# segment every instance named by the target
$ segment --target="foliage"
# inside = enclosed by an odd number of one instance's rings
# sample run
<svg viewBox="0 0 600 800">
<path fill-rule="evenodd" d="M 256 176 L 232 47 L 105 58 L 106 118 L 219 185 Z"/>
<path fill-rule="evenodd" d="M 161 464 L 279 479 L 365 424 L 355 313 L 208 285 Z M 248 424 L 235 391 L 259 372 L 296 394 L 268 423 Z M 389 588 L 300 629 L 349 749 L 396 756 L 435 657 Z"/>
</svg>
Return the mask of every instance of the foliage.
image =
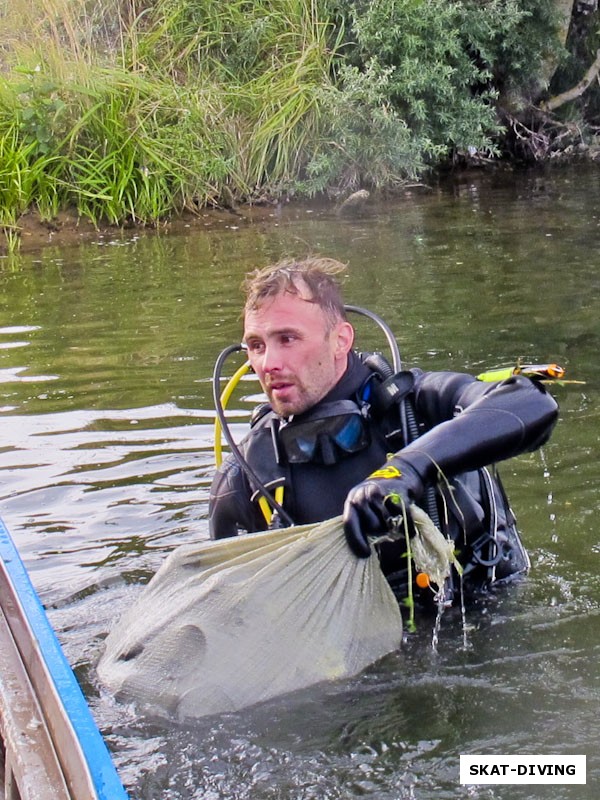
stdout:
<svg viewBox="0 0 600 800">
<path fill-rule="evenodd" d="M 106 75 L 104 84 L 95 74 L 93 92 L 86 86 L 76 87 L 84 114 L 69 136 L 69 183 L 80 211 L 95 220 L 105 217 L 116 224 L 125 219 L 153 223 L 174 211 L 206 205 L 218 195 L 217 185 L 227 171 L 227 148 L 220 137 L 210 133 L 211 114 L 219 112 L 222 104 L 208 91 L 189 92 L 173 84 L 157 82 L 140 75 L 110 71 Z"/>
<path fill-rule="evenodd" d="M 2 138 L 11 154 L 14 174 L 11 193 L 5 193 L 5 205 L 17 216 L 35 200 L 56 213 L 60 198 L 63 204 L 74 204 L 82 214 L 96 222 L 102 219 L 118 224 L 126 220 L 154 222 L 176 210 L 205 204 L 217 195 L 216 185 L 226 171 L 226 155 L 222 140 L 208 135 L 210 98 L 203 92 L 191 94 L 172 84 L 158 83 L 127 72 L 114 70 L 94 71 L 89 79 L 58 88 L 39 67 L 32 71 L 21 70 L 29 80 L 26 84 L 4 81 L 4 107 L 8 112 L 8 100 L 12 97 L 13 117 Z M 4 168 L 10 173 L 9 161 L 5 155 Z"/>
<path fill-rule="evenodd" d="M 52 217 L 58 209 L 58 188 L 55 169 L 56 161 L 50 146 L 57 120 L 64 108 L 60 99 L 52 96 L 53 85 L 40 85 L 36 73 L 23 74 L 25 81 L 16 86 L 18 93 L 4 91 L 0 93 L 0 107 L 3 113 L 0 117 L 0 194 L 2 201 L 0 208 L 0 224 L 13 228 L 20 214 L 35 203 L 43 217 Z"/>
<path fill-rule="evenodd" d="M 311 0 L 262 0 L 219 3 L 212 0 L 160 0 L 151 14 L 145 17 L 146 31 L 136 51 L 138 62 L 163 71 L 168 70 L 177 81 L 195 82 L 199 74 L 222 90 L 224 99 L 228 131 L 236 143 L 237 163 L 228 181 L 239 195 L 248 197 L 277 192 L 279 187 L 291 184 L 306 161 L 306 148 L 318 127 L 321 108 L 319 101 L 323 87 L 328 85 L 336 43 L 330 39 L 331 25 L 320 14 L 319 4 Z"/>
<path fill-rule="evenodd" d="M 338 12 L 351 19 L 349 58 L 356 67 L 380 86 L 383 79 L 387 86 L 387 102 L 407 125 L 425 160 L 435 164 L 453 151 L 469 151 L 492 148 L 500 130 L 496 109 L 496 102 L 500 92 L 534 78 L 544 57 L 548 56 L 553 46 L 554 25 L 550 0 L 374 0 L 341 0 L 335 4 Z"/>
<path fill-rule="evenodd" d="M 308 0 L 281 0 L 277 3 L 158 1 L 130 17 L 128 48 L 113 51 L 113 64 L 105 65 L 102 57 L 95 58 L 86 43 L 93 40 L 84 0 L 51 0 L 30 46 L 14 52 L 27 67 L 17 67 L 1 81 L 0 118 L 14 126 L 12 142 L 20 156 L 23 174 L 32 171 L 34 155 L 48 155 L 56 169 L 60 205 L 74 203 L 81 213 L 93 220 L 153 222 L 184 209 L 197 210 L 225 196 L 251 201 L 291 185 L 303 167 L 320 118 L 319 96 L 330 75 L 329 25 L 318 17 L 317 4 Z M 13 220 L 32 200 L 21 191 L 18 198 L 4 195 Z M 56 16 L 61 2 L 64 10 L 70 2 L 78 17 Z M 77 25 L 83 18 L 87 30 L 79 31 Z M 35 146 L 26 149 L 33 137 Z"/>
<path fill-rule="evenodd" d="M 285 192 L 306 193 L 347 191 L 362 186 L 393 189 L 462 153 L 496 153 L 502 134 L 498 104 L 532 102 L 545 87 L 540 75 L 559 58 L 553 0 L 15 0 L 0 0 L 0 120 L 2 208 L 0 221 L 13 229 L 20 214 L 34 203 L 47 217 L 69 204 L 94 221 L 155 223 L 170 214 L 228 200 L 256 201 Z"/>
<path fill-rule="evenodd" d="M 549 61 L 555 66 L 565 54 L 558 35 L 558 18 L 554 0 L 486 0 L 482 3 L 475 0 L 465 0 L 463 13 L 464 31 L 468 48 L 477 54 L 479 60 L 488 66 L 494 86 L 502 96 L 515 91 L 523 93 L 529 88 L 531 101 L 538 99 L 540 90 L 547 88 L 538 85 L 545 66 Z"/>
<path fill-rule="evenodd" d="M 352 191 L 364 185 L 380 188 L 392 188 L 404 185 L 408 179 L 417 179 L 425 169 L 421 144 L 389 100 L 389 71 L 378 70 L 376 75 L 372 74 L 373 65 L 369 63 L 363 71 L 343 63 L 338 72 L 338 85 L 325 87 L 321 94 L 322 104 L 327 110 L 327 117 L 304 172 L 304 177 L 298 188 L 310 194 L 327 191 L 334 193 Z"/>
<path fill-rule="evenodd" d="M 273 66 L 287 63 L 291 58 L 301 58 L 315 46 L 320 46 L 327 23 L 319 17 L 316 3 L 303 0 L 253 0 L 230 0 L 226 2 L 211 0 L 158 0 L 154 7 L 140 18 L 146 28 L 145 34 L 140 40 L 136 56 L 145 63 L 181 72 L 185 70 L 208 70 L 225 83 L 232 78 L 240 84 L 259 77 Z"/>
</svg>

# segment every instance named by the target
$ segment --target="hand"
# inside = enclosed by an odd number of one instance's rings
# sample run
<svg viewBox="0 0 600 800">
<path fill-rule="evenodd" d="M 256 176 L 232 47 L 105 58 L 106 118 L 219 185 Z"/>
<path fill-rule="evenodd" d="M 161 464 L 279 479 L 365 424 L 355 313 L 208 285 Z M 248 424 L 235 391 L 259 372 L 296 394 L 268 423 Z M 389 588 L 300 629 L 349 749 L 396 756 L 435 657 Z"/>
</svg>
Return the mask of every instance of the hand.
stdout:
<svg viewBox="0 0 600 800">
<path fill-rule="evenodd" d="M 370 557 L 371 549 L 368 535 L 384 535 L 389 529 L 391 519 L 407 513 L 408 506 L 417 500 L 423 493 L 423 486 L 420 476 L 409 464 L 399 457 L 394 457 L 388 461 L 384 467 L 374 472 L 364 481 L 356 486 L 349 492 L 344 506 L 343 517 L 344 530 L 349 547 L 358 558 Z"/>
</svg>

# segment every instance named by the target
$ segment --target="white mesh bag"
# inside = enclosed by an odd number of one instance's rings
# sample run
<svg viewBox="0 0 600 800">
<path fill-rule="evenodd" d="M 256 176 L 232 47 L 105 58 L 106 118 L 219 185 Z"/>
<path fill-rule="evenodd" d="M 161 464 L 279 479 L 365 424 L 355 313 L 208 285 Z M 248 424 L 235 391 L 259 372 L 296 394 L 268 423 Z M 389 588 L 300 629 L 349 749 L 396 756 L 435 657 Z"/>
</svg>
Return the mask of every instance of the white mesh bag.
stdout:
<svg viewBox="0 0 600 800">
<path fill-rule="evenodd" d="M 183 546 L 172 553 L 142 592 L 136 604 L 126 612 L 109 635 L 98 669 L 101 682 L 118 695 L 135 701 L 152 713 L 182 720 L 239 709 L 326 680 L 349 677 L 400 646 L 402 634 L 401 614 L 393 594 L 381 572 L 377 558 L 357 559 L 347 547 L 339 517 L 313 526 L 302 526 Z"/>
</svg>

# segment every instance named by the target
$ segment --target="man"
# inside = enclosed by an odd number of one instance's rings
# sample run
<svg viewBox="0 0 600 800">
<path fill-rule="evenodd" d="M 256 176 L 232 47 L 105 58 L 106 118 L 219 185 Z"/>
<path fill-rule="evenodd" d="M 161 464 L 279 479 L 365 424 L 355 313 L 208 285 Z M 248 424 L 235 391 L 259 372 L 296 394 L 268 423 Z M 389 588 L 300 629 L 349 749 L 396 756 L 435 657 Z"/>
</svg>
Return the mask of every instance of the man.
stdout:
<svg viewBox="0 0 600 800">
<path fill-rule="evenodd" d="M 262 530 L 282 516 L 270 516 L 279 499 L 287 523 L 313 523 L 342 514 L 347 543 L 358 558 L 371 556 L 371 538 L 385 534 L 394 520 L 404 517 L 410 523 L 409 504 L 421 504 L 454 542 L 464 573 L 465 588 L 478 590 L 526 571 L 529 563 L 499 479 L 486 466 L 536 448 L 547 442 L 558 415 L 557 404 L 540 384 L 518 375 L 497 383 L 484 383 L 469 375 L 449 372 L 428 373 L 415 369 L 393 376 L 384 359 L 357 353 L 353 348 L 354 330 L 346 318 L 338 277 L 346 267 L 333 259 L 312 258 L 299 261 L 287 260 L 249 275 L 245 283 L 244 340 L 250 363 L 269 401 L 255 412 L 250 431 L 239 448 L 250 471 L 229 456 L 213 480 L 209 511 L 211 537 L 218 538 Z M 383 571 L 399 600 L 407 596 L 407 546 L 404 540 L 379 543 L 376 547 Z M 264 488 L 269 494 L 271 507 L 265 510 Z M 448 602 L 452 601 L 452 586 L 447 586 Z"/>
</svg>

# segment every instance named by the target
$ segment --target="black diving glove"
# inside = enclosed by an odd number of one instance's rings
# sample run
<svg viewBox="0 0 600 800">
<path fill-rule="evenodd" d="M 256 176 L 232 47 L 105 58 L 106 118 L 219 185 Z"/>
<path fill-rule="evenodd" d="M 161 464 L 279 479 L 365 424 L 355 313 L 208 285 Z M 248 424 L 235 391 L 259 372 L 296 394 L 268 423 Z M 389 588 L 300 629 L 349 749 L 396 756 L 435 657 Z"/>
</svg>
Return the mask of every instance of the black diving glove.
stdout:
<svg viewBox="0 0 600 800">
<path fill-rule="evenodd" d="M 389 531 L 390 520 L 406 513 L 410 504 L 416 502 L 423 495 L 424 487 L 420 475 L 409 463 L 397 455 L 389 459 L 384 466 L 373 473 L 365 480 L 349 491 L 343 510 L 343 523 L 346 539 L 351 550 L 358 558 L 367 558 L 372 554 L 368 536 L 383 535 Z"/>
</svg>

